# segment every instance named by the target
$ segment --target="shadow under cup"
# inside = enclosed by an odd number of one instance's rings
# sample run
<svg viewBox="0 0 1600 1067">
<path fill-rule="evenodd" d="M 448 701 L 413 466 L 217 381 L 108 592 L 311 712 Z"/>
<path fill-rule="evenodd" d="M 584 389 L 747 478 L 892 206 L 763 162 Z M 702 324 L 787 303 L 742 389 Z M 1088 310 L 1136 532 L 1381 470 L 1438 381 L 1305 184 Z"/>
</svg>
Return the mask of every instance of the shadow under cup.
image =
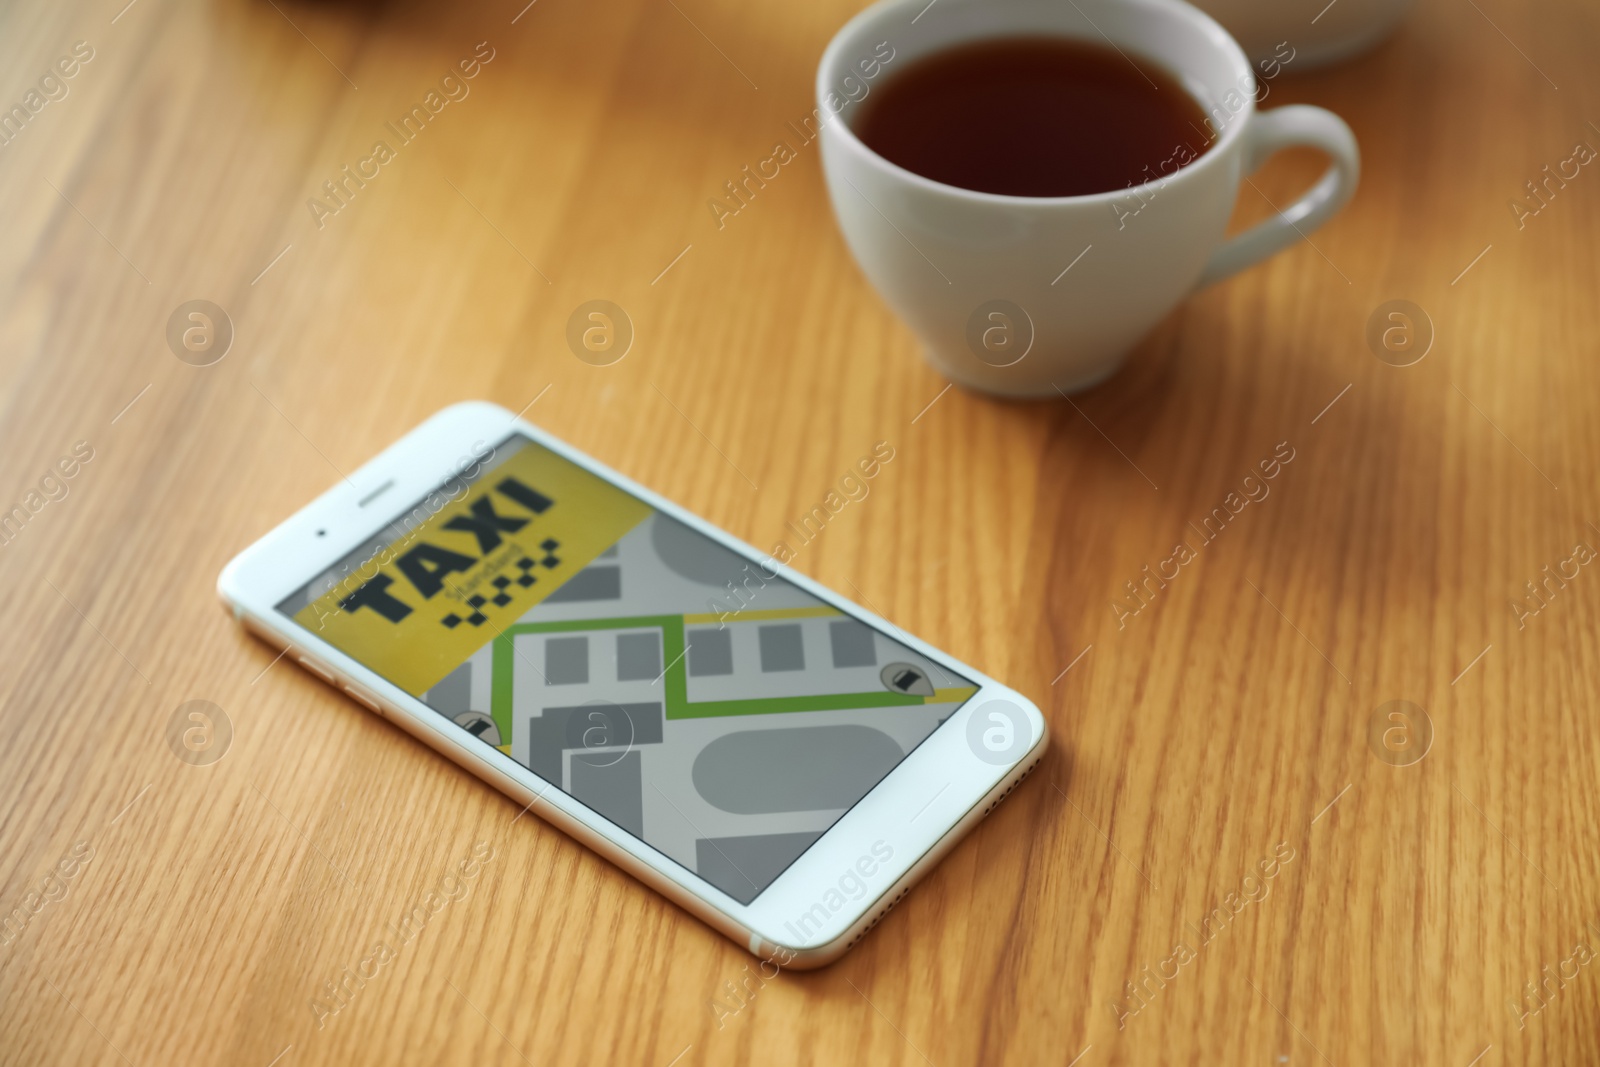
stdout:
<svg viewBox="0 0 1600 1067">
<path fill-rule="evenodd" d="M 1020 397 L 1049 396 L 1089 387 L 1115 372 L 1127 351 L 1198 285 L 1224 235 L 1242 175 L 1254 167 L 1244 134 L 1254 114 L 1256 83 L 1251 66 L 1234 40 L 1206 15 L 1176 0 L 1077 0 L 1072 4 L 1035 0 L 887 0 L 857 15 L 830 43 L 819 66 L 817 86 L 825 177 L 838 223 L 861 269 L 923 342 L 932 366 L 958 383 L 992 393 Z M 850 128 L 855 103 L 923 57 L 977 42 L 1026 36 L 1067 38 L 1122 51 L 1133 64 L 1156 63 L 1184 86 L 1206 114 L 1207 149 L 1191 163 L 1145 185 L 1080 196 L 1033 198 L 984 193 L 942 184 L 895 165 L 868 148 Z"/>
</svg>

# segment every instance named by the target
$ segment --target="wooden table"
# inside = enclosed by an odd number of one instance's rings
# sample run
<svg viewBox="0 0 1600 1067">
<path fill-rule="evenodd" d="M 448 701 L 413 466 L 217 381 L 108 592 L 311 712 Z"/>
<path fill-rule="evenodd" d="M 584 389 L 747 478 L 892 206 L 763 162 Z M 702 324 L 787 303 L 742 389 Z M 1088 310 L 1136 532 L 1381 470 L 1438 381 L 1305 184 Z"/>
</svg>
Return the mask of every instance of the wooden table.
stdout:
<svg viewBox="0 0 1600 1067">
<path fill-rule="evenodd" d="M 14 105 L 81 40 L 89 51 L 1 151 L 0 505 L 27 515 L 0 554 L 9 621 L 0 637 L 0 907 L 14 920 L 0 949 L 0 1061 L 9 1064 L 612 1063 L 1575 1064 L 1599 1059 L 1599 952 L 1600 569 L 1583 563 L 1600 544 L 1600 368 L 1600 173 L 1587 165 L 1521 220 L 1507 203 L 1600 135 L 1599 27 L 1591 4 L 1424 0 L 1391 43 L 1346 67 L 1279 78 L 1273 103 L 1316 102 L 1345 115 L 1361 139 L 1366 174 L 1351 208 L 1307 243 L 1187 302 L 1108 384 L 1068 402 L 1011 404 L 948 389 L 855 269 L 832 223 L 813 144 L 720 228 L 707 202 L 808 112 L 815 60 L 853 5 L 637 0 L 450 5 L 97 0 L 13 6 L 0 15 L 1 104 Z M 762 547 L 777 541 L 879 440 L 897 456 L 795 564 L 1036 698 L 1056 733 L 1049 763 L 839 965 L 779 976 L 717 1025 L 751 958 L 513 804 L 245 636 L 216 607 L 214 579 L 233 554 L 440 405 L 492 398 Z M 480 844 L 493 852 L 465 893 L 384 963 L 368 962 L 375 940 Z M 563 340 L 572 309 L 594 298 L 624 307 L 637 335 L 622 363 L 586 366 Z M 1398 298 L 1423 307 L 1436 334 L 1425 359 L 1404 368 L 1379 360 L 1364 339 L 1374 310 Z M 188 366 L 168 349 L 168 317 L 196 298 L 224 308 L 235 334 L 221 362 Z M 220 705 L 233 728 L 223 759 L 198 767 L 173 757 L 168 722 L 191 699 Z M 1277 158 L 1241 194 L 1239 226 L 1286 202 L 1321 166 L 1310 154 Z M 477 71 L 408 144 L 387 130 L 476 49 Z M 372 974 L 329 1013 L 311 1005 L 347 968 Z M 335 204 L 323 188 L 348 166 L 373 175 Z M 1276 478 L 1244 480 L 1277 453 Z"/>
</svg>

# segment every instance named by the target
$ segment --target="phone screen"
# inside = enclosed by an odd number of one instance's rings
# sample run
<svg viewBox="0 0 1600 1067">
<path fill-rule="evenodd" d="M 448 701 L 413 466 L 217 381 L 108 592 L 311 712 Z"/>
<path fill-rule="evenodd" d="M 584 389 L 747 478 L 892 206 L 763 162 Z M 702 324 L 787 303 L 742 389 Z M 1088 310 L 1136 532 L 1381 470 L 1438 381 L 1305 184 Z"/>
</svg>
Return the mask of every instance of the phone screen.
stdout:
<svg viewBox="0 0 1600 1067">
<path fill-rule="evenodd" d="M 454 475 L 345 557 L 278 604 L 276 609 L 412 695 L 484 744 L 497 748 L 608 820 L 747 905 L 977 690 L 974 684 L 779 577 L 771 561 L 751 561 L 520 433 L 462 459 Z"/>
</svg>

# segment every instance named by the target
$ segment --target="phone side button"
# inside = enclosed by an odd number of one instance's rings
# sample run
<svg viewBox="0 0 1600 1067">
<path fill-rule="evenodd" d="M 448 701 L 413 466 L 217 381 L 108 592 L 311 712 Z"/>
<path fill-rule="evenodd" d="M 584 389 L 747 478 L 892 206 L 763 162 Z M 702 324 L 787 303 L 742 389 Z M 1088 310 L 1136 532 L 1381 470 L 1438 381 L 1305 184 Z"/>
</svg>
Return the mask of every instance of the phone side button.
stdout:
<svg viewBox="0 0 1600 1067">
<path fill-rule="evenodd" d="M 382 717 L 386 717 L 378 701 L 357 687 L 347 685 L 342 688 L 350 697 L 378 714 Z"/>
<path fill-rule="evenodd" d="M 331 672 L 321 667 L 305 656 L 297 656 L 297 661 L 301 667 L 331 685 L 337 684 L 335 678 Z"/>
</svg>

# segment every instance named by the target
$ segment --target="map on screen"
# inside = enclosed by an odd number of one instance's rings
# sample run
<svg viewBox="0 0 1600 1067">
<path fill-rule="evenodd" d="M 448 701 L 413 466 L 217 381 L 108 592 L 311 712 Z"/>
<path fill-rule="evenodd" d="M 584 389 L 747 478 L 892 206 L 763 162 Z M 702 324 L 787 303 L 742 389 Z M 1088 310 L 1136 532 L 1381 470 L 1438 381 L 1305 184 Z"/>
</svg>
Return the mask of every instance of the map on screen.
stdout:
<svg viewBox="0 0 1600 1067">
<path fill-rule="evenodd" d="M 977 690 L 974 684 L 781 578 L 770 562 L 750 560 L 524 436 L 503 441 L 449 494 L 433 493 L 398 522 L 282 602 L 278 608 L 465 730 L 741 902 L 747 904 Z"/>
</svg>

